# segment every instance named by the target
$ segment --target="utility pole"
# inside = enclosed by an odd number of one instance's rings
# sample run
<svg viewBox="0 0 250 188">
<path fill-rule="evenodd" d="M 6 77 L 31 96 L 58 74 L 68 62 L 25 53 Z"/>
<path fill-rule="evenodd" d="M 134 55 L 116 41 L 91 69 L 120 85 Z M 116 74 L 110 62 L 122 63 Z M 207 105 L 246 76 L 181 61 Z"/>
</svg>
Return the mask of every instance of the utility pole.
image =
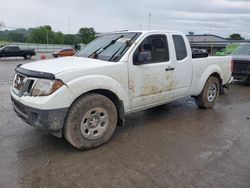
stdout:
<svg viewBox="0 0 250 188">
<path fill-rule="evenodd" d="M 149 13 L 148 28 L 149 31 L 150 29 L 151 19 L 151 15 L 153 14 Z"/>
<path fill-rule="evenodd" d="M 49 40 L 48 37 L 48 29 L 46 29 L 46 36 L 47 46 L 49 41 L 47 40 Z"/>
<path fill-rule="evenodd" d="M 142 29 L 142 25 L 140 23 L 140 32 Z"/>
<path fill-rule="evenodd" d="M 70 26 L 71 28 L 70 19 L 70 13 L 68 16 L 68 25 L 69 33 L 70 35 L 70 28 L 71 30 Z"/>
<path fill-rule="evenodd" d="M 48 35 L 48 29 L 46 29 L 46 44 L 47 42 L 46 46 L 46 50 L 48 53 L 48 44 L 49 40 Z"/>
</svg>

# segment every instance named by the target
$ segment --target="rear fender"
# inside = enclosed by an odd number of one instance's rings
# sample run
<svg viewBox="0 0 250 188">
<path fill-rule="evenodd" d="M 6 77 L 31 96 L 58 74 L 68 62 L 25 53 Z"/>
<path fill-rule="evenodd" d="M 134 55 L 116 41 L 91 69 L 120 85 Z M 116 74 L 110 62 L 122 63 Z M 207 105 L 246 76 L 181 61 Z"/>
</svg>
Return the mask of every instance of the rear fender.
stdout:
<svg viewBox="0 0 250 188">
<path fill-rule="evenodd" d="M 202 91 L 206 83 L 206 82 L 211 75 L 216 74 L 220 77 L 221 80 L 219 81 L 222 81 L 223 75 L 223 74 L 219 66 L 217 65 L 213 65 L 209 66 L 203 73 L 202 72 L 200 76 L 198 75 L 197 75 L 192 79 L 195 80 L 199 80 L 197 85 L 195 84 L 192 86 L 195 87 L 192 91 L 193 91 L 192 95 L 195 96 L 199 95 Z M 196 81 L 195 83 L 197 83 Z"/>
</svg>

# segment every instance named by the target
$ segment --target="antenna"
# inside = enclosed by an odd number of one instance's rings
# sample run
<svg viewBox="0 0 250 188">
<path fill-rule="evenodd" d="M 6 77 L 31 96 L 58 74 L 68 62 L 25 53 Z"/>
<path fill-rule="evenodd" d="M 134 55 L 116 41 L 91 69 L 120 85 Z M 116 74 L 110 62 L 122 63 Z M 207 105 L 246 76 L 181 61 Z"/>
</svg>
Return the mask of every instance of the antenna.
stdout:
<svg viewBox="0 0 250 188">
<path fill-rule="evenodd" d="M 151 15 L 153 14 L 149 13 L 148 28 L 149 31 L 150 29 L 151 19 Z"/>
<path fill-rule="evenodd" d="M 3 22 L 5 21 L 0 21 L 0 28 L 2 28 L 6 26 L 7 25 Z"/>
</svg>

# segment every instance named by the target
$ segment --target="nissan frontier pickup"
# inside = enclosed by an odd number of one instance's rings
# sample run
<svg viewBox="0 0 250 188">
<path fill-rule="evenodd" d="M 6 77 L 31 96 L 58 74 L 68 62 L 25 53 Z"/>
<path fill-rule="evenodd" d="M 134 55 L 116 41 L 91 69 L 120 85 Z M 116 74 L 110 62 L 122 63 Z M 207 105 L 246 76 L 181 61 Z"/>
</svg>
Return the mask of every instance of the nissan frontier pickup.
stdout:
<svg viewBox="0 0 250 188">
<path fill-rule="evenodd" d="M 172 31 L 127 31 L 110 33 L 102 35 L 87 45 L 73 57 L 65 57 L 56 59 L 44 60 L 17 66 L 12 88 L 10 92 L 14 110 L 19 117 L 32 126 L 45 130 L 59 137 L 64 136 L 70 144 L 79 149 L 84 150 L 99 146 L 107 142 L 113 134 L 117 125 L 124 124 L 126 114 L 146 109 L 160 105 L 188 96 L 193 96 L 198 107 L 207 109 L 214 107 L 219 95 L 220 91 L 232 81 L 232 72 L 231 57 L 214 57 L 192 58 L 192 54 L 188 40 L 183 33 Z"/>
</svg>

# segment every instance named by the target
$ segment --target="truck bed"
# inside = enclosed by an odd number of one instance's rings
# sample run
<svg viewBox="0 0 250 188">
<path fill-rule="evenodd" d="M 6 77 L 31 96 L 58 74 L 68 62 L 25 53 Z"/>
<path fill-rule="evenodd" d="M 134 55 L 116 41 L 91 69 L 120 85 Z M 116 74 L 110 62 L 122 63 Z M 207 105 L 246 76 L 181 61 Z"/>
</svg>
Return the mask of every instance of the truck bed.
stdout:
<svg viewBox="0 0 250 188">
<path fill-rule="evenodd" d="M 222 85 L 224 85 L 230 80 L 231 76 L 231 65 L 232 57 L 230 56 L 216 57 L 218 56 L 209 56 L 211 57 L 193 59 L 193 72 L 196 74 L 193 74 L 192 83 L 190 93 L 192 95 L 198 95 L 201 91 L 202 86 L 203 86 L 206 81 L 207 77 L 206 78 L 203 76 L 210 75 L 219 67 L 220 72 L 218 72 L 218 73 L 222 79 Z"/>
</svg>

